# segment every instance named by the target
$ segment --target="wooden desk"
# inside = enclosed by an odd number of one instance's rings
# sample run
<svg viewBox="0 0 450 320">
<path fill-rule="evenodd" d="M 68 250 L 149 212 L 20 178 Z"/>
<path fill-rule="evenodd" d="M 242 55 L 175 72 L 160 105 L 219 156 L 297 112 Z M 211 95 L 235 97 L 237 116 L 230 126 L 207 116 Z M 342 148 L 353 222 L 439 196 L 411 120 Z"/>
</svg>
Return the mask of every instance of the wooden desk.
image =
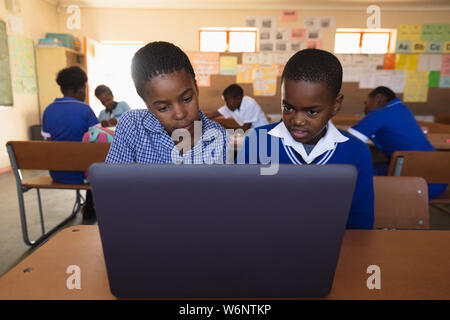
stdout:
<svg viewBox="0 0 450 320">
<path fill-rule="evenodd" d="M 450 141 L 450 133 L 428 133 L 426 136 L 430 142 L 436 150 L 445 151 L 450 151 L 450 142 L 446 142 L 448 138 Z"/>
<path fill-rule="evenodd" d="M 332 290 L 327 299 L 450 299 L 450 231 L 412 230 L 401 231 L 369 230 L 346 230 Z M 110 292 L 99 234 L 97 226 L 75 226 L 63 230 L 11 270 L 0 279 L 0 299 L 116 299 Z M 370 265 L 378 265 L 381 269 L 381 290 L 369 290 L 365 284 L 369 276 L 366 271 Z M 65 273 L 69 265 L 78 265 L 81 270 L 81 289 L 68 290 L 66 286 L 67 279 L 70 275 Z M 33 272 L 23 272 L 28 268 L 32 268 Z"/>
</svg>

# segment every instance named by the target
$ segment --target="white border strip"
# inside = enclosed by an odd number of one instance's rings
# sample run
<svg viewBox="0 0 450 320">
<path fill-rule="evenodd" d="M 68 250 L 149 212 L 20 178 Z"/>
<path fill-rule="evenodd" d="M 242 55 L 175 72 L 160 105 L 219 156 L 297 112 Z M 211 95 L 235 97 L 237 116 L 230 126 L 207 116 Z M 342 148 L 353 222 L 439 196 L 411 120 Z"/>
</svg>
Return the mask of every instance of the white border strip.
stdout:
<svg viewBox="0 0 450 320">
<path fill-rule="evenodd" d="M 369 140 L 369 138 L 363 134 L 356 130 L 352 128 L 349 128 L 348 131 L 348 133 L 352 134 L 354 136 L 365 143 Z"/>
</svg>

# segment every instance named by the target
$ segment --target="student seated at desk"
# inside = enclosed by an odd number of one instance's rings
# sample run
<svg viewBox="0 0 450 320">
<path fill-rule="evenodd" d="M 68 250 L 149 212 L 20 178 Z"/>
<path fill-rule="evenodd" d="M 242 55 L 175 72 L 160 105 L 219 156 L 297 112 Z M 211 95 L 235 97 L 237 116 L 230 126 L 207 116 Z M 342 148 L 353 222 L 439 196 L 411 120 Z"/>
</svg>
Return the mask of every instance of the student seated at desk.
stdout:
<svg viewBox="0 0 450 320">
<path fill-rule="evenodd" d="M 347 228 L 361 229 L 372 229 L 374 220 L 374 198 L 371 154 L 369 148 L 363 143 L 348 133 L 338 130 L 330 120 L 340 110 L 344 96 L 340 93 L 342 82 L 342 67 L 338 59 L 331 53 L 316 49 L 306 49 L 298 52 L 289 59 L 282 73 L 281 93 L 282 99 L 282 121 L 257 128 L 247 135 L 237 159 L 237 163 L 256 163 L 264 163 L 261 153 L 267 152 L 271 160 L 278 163 L 299 165 L 350 164 L 357 168 L 358 174 L 349 216 L 347 223 Z"/>
<path fill-rule="evenodd" d="M 435 148 L 431 145 L 414 116 L 408 107 L 402 103 L 392 90 L 383 86 L 374 89 L 368 96 L 364 103 L 365 107 L 364 111 L 366 115 L 362 120 L 347 131 L 365 143 L 370 139 L 385 155 L 389 160 L 395 151 L 403 150 L 408 151 L 435 151 Z M 447 185 L 437 184 L 429 184 L 429 198 L 431 199 L 439 195 L 445 191 Z M 374 164 L 374 174 L 382 176 L 386 175 L 389 167 L 389 162 Z"/>
<path fill-rule="evenodd" d="M 97 125 L 99 121 L 90 106 L 84 103 L 86 96 L 86 92 L 87 74 L 80 68 L 75 66 L 61 70 L 58 74 L 56 80 L 64 97 L 58 98 L 46 108 L 43 114 L 42 127 L 42 136 L 48 140 L 57 141 L 82 141 L 84 133 L 88 131 L 90 127 Z M 63 183 L 76 184 L 82 184 L 85 178 L 84 172 L 50 171 L 50 175 L 54 181 Z M 95 218 L 92 195 L 91 191 L 87 189 L 86 198 L 83 209 L 83 219 L 89 219 Z"/>
<path fill-rule="evenodd" d="M 221 115 L 227 118 L 232 117 L 241 127 L 245 131 L 251 128 L 253 128 L 268 124 L 268 122 L 258 103 L 252 98 L 248 96 L 244 96 L 243 88 L 236 84 L 232 84 L 223 91 L 223 98 L 227 104 L 214 112 L 206 113 L 206 114 L 211 120 Z"/>
<path fill-rule="evenodd" d="M 115 163 L 183 163 L 188 164 L 225 163 L 227 154 L 226 133 L 224 128 L 217 123 L 210 120 L 199 110 L 198 89 L 193 68 L 186 54 L 179 48 L 171 43 L 163 42 L 151 42 L 136 52 L 132 61 L 132 76 L 137 92 L 146 104 L 148 110 L 131 110 L 122 115 L 116 128 L 113 141 L 107 157 L 106 162 Z"/>
<path fill-rule="evenodd" d="M 112 127 L 117 125 L 118 119 L 124 113 L 131 109 L 125 101 L 118 102 L 114 101 L 114 97 L 112 92 L 110 88 L 104 85 L 99 85 L 95 90 L 95 96 L 99 99 L 103 106 L 105 106 L 105 110 L 101 111 L 98 118 L 103 128 L 104 127 Z"/>
</svg>

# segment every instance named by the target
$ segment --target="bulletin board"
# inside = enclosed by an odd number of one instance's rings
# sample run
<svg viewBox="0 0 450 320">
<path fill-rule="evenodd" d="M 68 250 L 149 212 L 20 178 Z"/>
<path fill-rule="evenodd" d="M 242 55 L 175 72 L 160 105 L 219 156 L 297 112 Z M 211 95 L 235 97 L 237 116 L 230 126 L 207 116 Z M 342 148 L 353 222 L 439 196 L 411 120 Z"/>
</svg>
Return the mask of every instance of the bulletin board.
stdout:
<svg viewBox="0 0 450 320">
<path fill-rule="evenodd" d="M 9 53 L 8 38 L 6 30 L 6 23 L 0 19 L 0 105 L 5 106 L 13 106 L 13 96 L 11 78 Z"/>
<path fill-rule="evenodd" d="M 234 83 L 238 83 L 244 89 L 244 94 L 255 98 L 260 105 L 262 109 L 266 114 L 275 113 L 281 113 L 281 99 L 280 88 L 281 80 L 279 75 L 276 79 L 276 93 L 272 96 L 260 96 L 254 95 L 253 87 L 251 83 L 241 83 L 237 82 L 235 75 L 215 74 L 210 74 L 209 86 L 199 86 L 199 94 L 200 106 L 202 110 L 209 111 L 215 110 L 224 105 L 222 94 L 223 90 L 229 85 Z M 408 106 L 415 115 L 431 115 L 450 112 L 450 88 L 429 87 L 428 90 L 427 102 L 406 102 Z M 360 88 L 359 82 L 343 82 L 342 89 L 344 96 L 344 100 L 341 113 L 346 113 L 363 114 L 364 106 L 364 102 L 367 96 L 373 89 Z M 238 60 L 237 63 L 242 65 L 242 53 L 220 53 L 220 56 L 237 56 Z M 397 97 L 403 99 L 403 93 L 397 93 Z"/>
</svg>

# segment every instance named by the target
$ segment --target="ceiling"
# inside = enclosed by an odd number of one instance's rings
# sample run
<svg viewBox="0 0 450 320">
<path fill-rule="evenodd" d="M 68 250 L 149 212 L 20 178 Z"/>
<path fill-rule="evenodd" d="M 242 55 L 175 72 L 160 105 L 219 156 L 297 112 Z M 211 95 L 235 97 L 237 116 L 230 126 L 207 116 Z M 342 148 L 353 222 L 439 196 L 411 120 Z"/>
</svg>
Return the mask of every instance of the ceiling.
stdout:
<svg viewBox="0 0 450 320">
<path fill-rule="evenodd" d="M 70 5 L 78 5 L 79 7 L 116 8 L 168 8 L 172 9 L 189 8 L 216 9 L 251 9 L 255 10 L 260 9 L 321 9 L 336 10 L 361 9 L 373 4 L 379 5 L 382 9 L 415 10 L 450 10 L 450 0 L 385 0 L 381 1 L 367 0 L 45 0 L 56 6 L 66 7 Z"/>
</svg>

